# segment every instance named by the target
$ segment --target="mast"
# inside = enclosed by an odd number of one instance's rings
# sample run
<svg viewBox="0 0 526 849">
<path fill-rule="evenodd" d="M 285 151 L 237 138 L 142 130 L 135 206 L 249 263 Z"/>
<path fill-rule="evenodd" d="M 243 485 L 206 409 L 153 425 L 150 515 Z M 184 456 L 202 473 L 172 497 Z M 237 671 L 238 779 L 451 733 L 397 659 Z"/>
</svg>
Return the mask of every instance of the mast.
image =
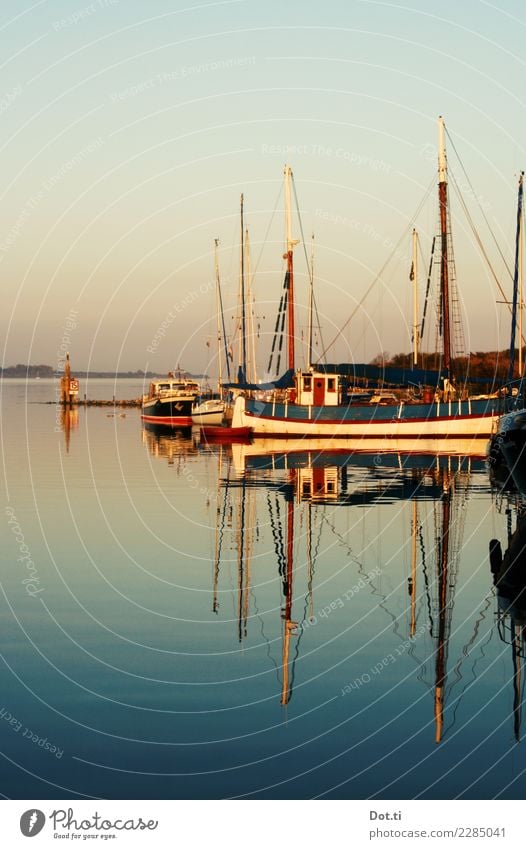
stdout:
<svg viewBox="0 0 526 849">
<path fill-rule="evenodd" d="M 227 342 L 227 338 L 224 315 L 220 278 L 218 257 L 219 239 L 215 239 L 215 257 L 216 279 L 216 288 L 218 303 L 218 322 L 220 315 L 221 323 L 221 328 L 218 332 L 218 340 L 222 330 L 227 376 L 228 382 L 231 382 L 230 364 L 230 360 Z M 220 360 L 219 369 L 221 375 L 222 368 Z M 221 355 L 219 349 L 219 358 L 221 361 Z"/>
<path fill-rule="evenodd" d="M 215 245 L 215 266 L 216 288 L 216 328 L 217 342 L 218 364 L 218 390 L 221 394 L 222 384 L 221 346 L 221 327 L 220 323 L 221 307 L 220 279 L 219 274 L 218 254 L 219 240 L 217 237 L 214 241 Z"/>
<path fill-rule="evenodd" d="M 251 263 L 249 233 L 248 228 L 245 229 L 245 266 L 246 288 L 246 298 L 248 309 L 248 314 L 246 323 L 249 347 L 248 348 L 248 354 L 246 380 L 250 383 L 257 383 L 256 364 L 256 350 L 255 352 L 256 339 L 254 323 L 254 301 L 252 285 Z"/>
<path fill-rule="evenodd" d="M 445 146 L 445 125 L 443 119 L 440 115 L 438 120 L 439 138 L 438 170 L 439 178 L 438 188 L 439 196 L 440 225 L 441 247 L 440 281 L 441 303 L 441 312 L 444 355 L 444 365 L 448 377 L 450 377 L 451 359 L 451 334 L 450 311 L 448 254 L 448 203 L 447 180 L 447 162 Z"/>
<path fill-rule="evenodd" d="M 284 623 L 283 638 L 282 661 L 283 677 L 282 682 L 281 705 L 288 705 L 292 694 L 291 689 L 289 669 L 290 639 L 297 626 L 292 620 L 293 557 L 294 547 L 294 503 L 295 469 L 289 469 L 290 488 L 289 499 L 287 506 L 287 536 L 286 559 L 286 572 L 283 583 L 283 591 L 285 598 L 285 603 L 282 612 Z"/>
<path fill-rule="evenodd" d="M 241 304 L 241 343 L 242 351 L 241 364 L 242 378 L 244 383 L 246 380 L 246 368 L 247 364 L 246 343 L 246 308 L 245 285 L 245 263 L 244 240 L 244 197 L 241 193 L 240 202 L 240 280 Z"/>
<path fill-rule="evenodd" d="M 419 338 L 419 326 L 418 315 L 419 311 L 418 296 L 418 234 L 415 228 L 413 228 L 412 238 L 413 254 L 410 278 L 413 283 L 413 363 L 416 368 L 418 364 Z"/>
<path fill-rule="evenodd" d="M 293 249 L 300 241 L 292 238 L 291 201 L 291 190 L 292 170 L 289 166 L 285 166 L 284 172 L 285 178 L 285 221 L 286 243 L 286 252 L 283 258 L 287 260 L 287 281 L 288 303 L 288 368 L 295 372 L 295 342 L 294 309 L 293 266 Z"/>
<path fill-rule="evenodd" d="M 218 583 L 219 575 L 220 553 L 220 542 L 219 519 L 220 512 L 218 507 L 216 515 L 215 532 L 215 547 L 213 571 L 213 604 L 212 609 L 217 615 L 219 606 L 218 599 Z M 222 460 L 223 450 L 220 444 L 218 466 L 218 486 L 217 499 L 219 504 L 222 469 Z M 226 488 L 225 490 L 225 499 L 226 497 Z"/>
<path fill-rule="evenodd" d="M 411 577 L 409 581 L 409 586 L 411 606 L 411 613 L 410 636 L 414 637 L 416 630 L 416 580 L 417 572 L 416 568 L 417 564 L 417 535 L 418 525 L 417 502 L 416 498 L 413 498 L 412 538 L 411 555 Z"/>
<path fill-rule="evenodd" d="M 521 215 L 519 225 L 520 230 L 519 237 L 519 267 L 518 271 L 519 281 L 519 361 L 519 377 L 522 378 L 523 366 L 522 348 L 523 344 L 523 219 L 523 215 Z M 521 199 L 521 208 L 522 206 L 522 197 Z"/>
<path fill-rule="evenodd" d="M 439 541 L 438 602 L 438 631 L 435 664 L 435 740 L 437 744 L 441 742 L 443 726 L 444 696 L 447 675 L 446 666 L 449 631 L 448 615 L 450 603 L 448 597 L 450 586 L 449 554 L 450 542 L 451 498 L 452 500 L 451 485 L 447 473 L 444 473 L 444 488 L 442 496 L 442 532 Z"/>
<path fill-rule="evenodd" d="M 517 321 L 517 308 L 519 312 L 519 377 L 522 377 L 522 243 L 522 216 L 523 194 L 523 182 L 524 172 L 521 172 L 519 179 L 515 251 L 514 279 L 513 284 L 512 312 L 508 382 L 513 380 L 515 356 L 515 337 Z"/>
<path fill-rule="evenodd" d="M 513 705 L 514 727 L 514 733 L 516 741 L 520 743 L 520 734 L 522 718 L 522 671 L 521 654 L 523 625 L 513 622 L 512 652 L 513 658 Z"/>
<path fill-rule="evenodd" d="M 309 293 L 308 326 L 308 368 L 310 369 L 312 365 L 314 357 L 313 354 L 313 312 L 314 292 L 313 288 L 314 284 L 314 235 L 312 233 L 311 242 L 310 280 Z"/>
</svg>

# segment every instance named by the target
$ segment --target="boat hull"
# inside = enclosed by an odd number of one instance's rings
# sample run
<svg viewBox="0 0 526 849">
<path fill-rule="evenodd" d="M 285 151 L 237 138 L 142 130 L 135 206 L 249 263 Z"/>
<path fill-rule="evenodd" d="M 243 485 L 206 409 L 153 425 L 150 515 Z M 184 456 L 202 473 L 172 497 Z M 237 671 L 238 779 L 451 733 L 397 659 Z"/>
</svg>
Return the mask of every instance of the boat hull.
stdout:
<svg viewBox="0 0 526 849">
<path fill-rule="evenodd" d="M 247 442 L 251 440 L 252 433 L 250 428 L 246 427 L 240 427 L 236 428 L 220 426 L 203 426 L 200 431 L 200 437 L 202 441 L 230 443 L 237 442 Z"/>
<path fill-rule="evenodd" d="M 212 425 L 221 425 L 223 421 L 225 413 L 225 405 L 221 402 L 217 402 L 213 403 L 209 402 L 204 402 L 203 404 L 199 405 L 192 410 L 192 421 L 194 425 L 199 425 L 203 426 Z"/>
<path fill-rule="evenodd" d="M 403 404 L 382 406 L 332 406 L 319 407 L 288 404 L 266 404 L 239 396 L 235 403 L 232 427 L 251 427 L 253 437 L 265 437 L 284 438 L 297 437 L 377 439 L 386 437 L 402 439 L 465 437 L 489 437 L 495 432 L 499 416 L 497 399 L 470 401 L 408 405 Z"/>
<path fill-rule="evenodd" d="M 193 398 L 186 399 L 176 399 L 164 400 L 154 399 L 143 402 L 141 417 L 143 421 L 152 424 L 162 425 L 168 427 L 191 427 L 192 423 L 191 407 L 192 409 Z"/>
</svg>

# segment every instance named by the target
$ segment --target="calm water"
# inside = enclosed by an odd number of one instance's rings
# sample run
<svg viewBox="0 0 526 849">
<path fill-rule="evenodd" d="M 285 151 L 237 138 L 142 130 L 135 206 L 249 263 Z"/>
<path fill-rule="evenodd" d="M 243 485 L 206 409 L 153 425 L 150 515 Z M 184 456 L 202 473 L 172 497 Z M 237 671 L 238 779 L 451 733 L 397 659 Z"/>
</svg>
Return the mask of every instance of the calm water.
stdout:
<svg viewBox="0 0 526 849">
<path fill-rule="evenodd" d="M 189 437 L 158 435 L 142 431 L 138 409 L 112 415 L 107 409 L 82 409 L 63 420 L 53 406 L 36 403 L 55 397 L 51 381 L 7 382 L 2 386 L 3 458 L 5 476 L 1 610 L 2 642 L 0 717 L 2 786 L 12 798 L 201 798 L 230 797 L 523 798 L 526 790 L 526 758 L 521 726 L 522 659 L 514 657 L 508 621 L 497 631 L 497 601 L 488 560 L 488 541 L 496 536 L 504 548 L 517 520 L 514 500 L 492 492 L 483 462 L 381 455 L 255 457 L 251 448 L 203 450 Z M 88 389 L 91 397 L 137 397 L 142 389 L 137 382 L 94 381 Z"/>
</svg>

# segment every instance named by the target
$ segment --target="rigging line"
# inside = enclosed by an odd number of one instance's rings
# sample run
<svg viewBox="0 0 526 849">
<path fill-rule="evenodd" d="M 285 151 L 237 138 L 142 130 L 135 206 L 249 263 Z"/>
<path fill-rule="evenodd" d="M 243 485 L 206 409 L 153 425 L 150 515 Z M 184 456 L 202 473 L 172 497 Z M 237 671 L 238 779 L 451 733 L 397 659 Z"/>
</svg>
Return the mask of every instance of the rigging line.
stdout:
<svg viewBox="0 0 526 849">
<path fill-rule="evenodd" d="M 280 180 L 280 187 L 274 208 L 270 218 L 264 238 L 262 244 L 261 249 L 254 268 L 253 275 L 254 277 L 259 267 L 259 266 L 269 233 L 271 227 L 280 201 L 283 190 L 283 184 Z"/>
<path fill-rule="evenodd" d="M 284 298 L 284 291 L 282 293 L 279 304 L 272 343 L 271 350 L 269 357 L 268 368 L 268 372 L 270 373 L 271 366 L 277 339 L 278 335 L 279 323 L 282 311 Z"/>
<path fill-rule="evenodd" d="M 478 205 L 490 233 L 497 248 L 499 254 L 511 278 L 513 276 L 504 256 L 483 209 L 477 194 L 475 192 L 464 165 L 456 148 L 453 140 L 446 127 L 446 134 L 453 150 L 457 158 L 468 183 L 468 185 Z M 456 183 L 454 176 L 449 171 L 449 175 L 453 177 L 454 182 Z"/>
<path fill-rule="evenodd" d="M 427 603 L 428 612 L 430 624 L 429 633 L 432 635 L 434 628 L 434 621 L 431 596 L 430 582 L 426 558 L 426 553 L 423 532 L 423 525 L 421 522 L 419 532 L 419 539 L 421 551 L 422 571 L 423 571 L 425 592 Z"/>
<path fill-rule="evenodd" d="M 469 656 L 470 650 L 476 639 L 482 621 L 486 619 L 486 612 L 492 603 L 494 596 L 493 592 L 490 592 L 484 601 L 484 606 L 480 610 L 475 624 L 473 633 L 469 641 L 462 649 L 462 656 L 460 656 L 455 666 L 452 674 L 455 675 L 455 679 L 448 687 L 445 696 L 445 700 L 451 699 L 451 694 L 456 684 L 462 680 L 461 668 L 464 660 Z M 457 711 L 466 690 L 472 686 L 476 680 L 475 668 L 479 660 L 485 657 L 484 651 L 486 647 L 491 641 L 494 632 L 494 628 L 490 627 L 486 635 L 481 638 L 477 645 L 480 651 L 480 657 L 476 657 L 473 662 L 471 669 L 471 673 L 472 677 L 470 681 L 466 681 L 455 702 L 454 707 L 451 707 L 449 712 L 452 713 L 452 719 L 444 731 L 444 735 L 455 726 Z"/>
<path fill-rule="evenodd" d="M 264 631 L 264 619 L 259 610 L 257 603 L 257 599 L 254 586 L 250 586 L 250 594 L 253 600 L 254 615 L 259 621 L 261 626 L 260 631 L 263 640 L 267 647 L 266 653 L 269 660 L 274 667 L 276 671 L 277 680 L 279 681 L 279 668 L 271 652 L 271 638 L 267 637 Z"/>
<path fill-rule="evenodd" d="M 319 333 L 319 338 L 323 353 L 322 353 L 318 359 L 318 363 L 324 356 L 325 351 L 323 351 L 324 344 L 321 326 L 316 297 L 313 292 L 313 303 L 316 316 L 318 335 Z"/>
<path fill-rule="evenodd" d="M 429 264 L 427 281 L 423 312 L 420 333 L 420 338 L 423 339 L 424 335 L 425 326 L 425 322 L 428 304 L 430 287 L 431 283 L 434 258 L 435 247 L 436 243 L 436 236 L 434 236 L 432 242 L 431 252 Z"/>
<path fill-rule="evenodd" d="M 277 362 L 276 374 L 279 370 L 283 341 L 284 326 L 287 312 L 288 298 L 288 274 L 286 273 L 284 281 L 282 293 L 279 304 L 274 333 L 268 366 L 268 371 L 270 374 L 276 347 L 276 343 L 279 338 L 279 345 L 278 347 L 279 355 Z M 280 319 L 281 321 L 281 330 L 280 327 Z"/>
<path fill-rule="evenodd" d="M 231 378 L 230 367 L 230 362 L 228 350 L 228 343 L 226 331 L 224 312 L 221 284 L 219 278 L 218 283 L 219 307 L 220 310 L 222 326 L 226 365 L 228 381 L 230 382 Z"/>
<path fill-rule="evenodd" d="M 504 304 L 506 305 L 511 315 L 512 313 L 512 305 L 508 302 L 506 294 L 500 283 L 487 254 L 466 206 L 454 177 L 453 176 L 452 180 L 456 193 L 473 233 L 478 246 L 483 256 L 494 279 L 501 295 L 502 295 Z M 526 338 L 523 333 L 522 338 L 523 344 L 526 344 Z M 505 262 L 507 270 L 512 276 L 506 263 Z"/>
<path fill-rule="evenodd" d="M 281 326 L 279 338 L 278 354 L 277 358 L 276 369 L 276 374 L 279 374 L 284 339 L 285 335 L 284 331 L 286 318 L 287 318 L 288 299 L 288 276 L 286 276 L 286 285 L 284 305 L 284 309 L 282 315 Z"/>
<path fill-rule="evenodd" d="M 346 548 L 349 559 L 355 563 L 359 566 L 364 566 L 354 553 L 350 544 L 345 540 L 344 536 L 337 531 L 335 525 L 330 521 L 328 517 L 324 514 L 322 517 L 322 521 L 320 525 L 320 536 L 321 534 L 321 527 L 324 523 L 328 526 L 330 530 L 339 541 L 344 548 Z"/>
<path fill-rule="evenodd" d="M 335 343 L 360 309 L 374 287 L 381 278 L 386 268 L 402 242 L 406 237 L 414 222 L 421 210 L 431 191 L 435 184 L 434 176 L 416 210 L 392 251 L 380 270 L 375 276 L 372 282 L 360 300 L 355 307 L 350 316 L 334 337 L 328 346 L 326 346 L 319 358 L 321 360 Z"/>
<path fill-rule="evenodd" d="M 294 177 L 292 173 L 292 186 L 298 220 L 300 229 L 301 241 L 303 246 L 306 265 L 308 272 L 309 281 L 312 293 L 313 304 L 316 315 L 317 325 L 318 332 L 322 349 L 324 345 L 316 298 L 314 294 L 313 282 L 313 274 L 311 266 L 308 259 L 306 243 L 303 227 Z M 323 357 L 323 353 L 318 360 L 319 361 Z"/>
</svg>

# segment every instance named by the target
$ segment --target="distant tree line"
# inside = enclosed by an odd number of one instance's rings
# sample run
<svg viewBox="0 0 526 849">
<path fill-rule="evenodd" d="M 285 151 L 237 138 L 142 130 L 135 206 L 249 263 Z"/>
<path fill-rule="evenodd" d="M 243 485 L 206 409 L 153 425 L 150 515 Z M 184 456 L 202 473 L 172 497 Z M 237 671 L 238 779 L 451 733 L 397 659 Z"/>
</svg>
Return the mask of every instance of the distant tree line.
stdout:
<svg viewBox="0 0 526 849">
<path fill-rule="evenodd" d="M 23 364 L 18 364 L 14 366 L 0 367 L 0 376 L 4 378 L 52 378 L 58 375 L 52 366 L 44 364 L 33 365 Z M 162 377 L 167 375 L 149 371 L 145 372 L 141 370 L 114 373 L 114 371 L 80 371 L 72 369 L 74 376 L 78 378 L 145 378 L 150 379 L 156 377 Z M 184 375 L 191 379 L 206 379 L 208 375 L 193 375 L 185 372 Z"/>
<path fill-rule="evenodd" d="M 501 351 L 482 351 L 470 352 L 469 356 L 454 358 L 452 362 L 452 374 L 476 378 L 486 377 L 497 382 L 505 382 L 508 376 L 509 364 L 509 349 Z M 410 368 L 413 362 L 413 353 L 399 353 L 391 356 L 388 352 L 383 352 L 375 357 L 372 361 L 373 364 L 403 368 Z M 418 367 L 433 370 L 440 368 L 440 356 L 424 352 L 418 356 Z M 514 367 L 514 377 L 518 379 L 518 352 L 516 352 Z M 523 363 L 525 360 L 525 349 L 523 349 Z"/>
</svg>

